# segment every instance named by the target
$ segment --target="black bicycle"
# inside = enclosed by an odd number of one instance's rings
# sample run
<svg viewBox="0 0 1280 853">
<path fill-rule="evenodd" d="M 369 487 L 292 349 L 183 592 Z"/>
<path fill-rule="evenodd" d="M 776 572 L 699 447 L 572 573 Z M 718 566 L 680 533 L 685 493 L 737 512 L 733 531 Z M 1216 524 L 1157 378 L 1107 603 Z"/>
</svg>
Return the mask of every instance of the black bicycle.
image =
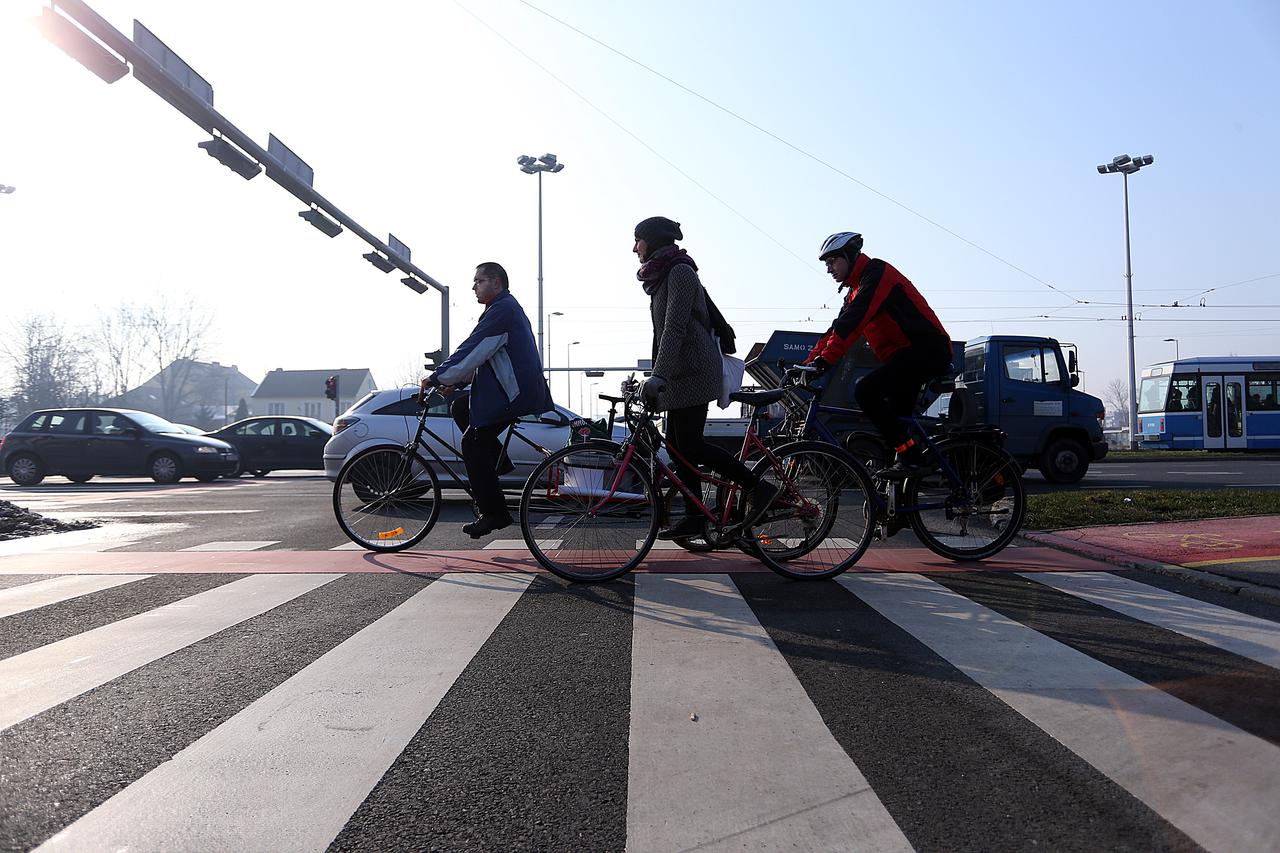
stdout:
<svg viewBox="0 0 1280 853">
<path fill-rule="evenodd" d="M 460 476 L 423 438 L 424 434 L 461 457 L 460 452 L 426 425 L 427 412 L 433 399 L 443 397 L 434 389 L 425 399 L 420 393 L 417 398 L 421 407 L 416 431 L 412 440 L 403 446 L 376 446 L 360 452 L 344 464 L 334 484 L 333 505 L 336 518 L 344 534 L 362 547 L 375 552 L 395 552 L 411 547 L 428 535 L 438 519 L 441 505 L 441 486 L 436 472 L 423 456 L 421 450 L 446 471 L 455 483 L 474 499 L 465 476 Z M 516 438 L 548 457 L 552 452 L 520 432 L 518 422 L 508 430 L 499 459 L 507 459 L 511 441 Z"/>
</svg>

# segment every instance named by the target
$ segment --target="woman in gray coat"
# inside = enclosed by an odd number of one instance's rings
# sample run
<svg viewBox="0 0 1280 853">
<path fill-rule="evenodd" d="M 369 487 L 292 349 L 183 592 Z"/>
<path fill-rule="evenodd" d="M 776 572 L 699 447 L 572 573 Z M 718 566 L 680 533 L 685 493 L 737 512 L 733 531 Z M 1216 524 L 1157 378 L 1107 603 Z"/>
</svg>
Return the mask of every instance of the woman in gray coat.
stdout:
<svg viewBox="0 0 1280 853">
<path fill-rule="evenodd" d="M 634 251 L 642 263 L 637 276 L 650 300 L 653 327 L 652 374 L 641 389 L 645 401 L 651 408 L 667 413 L 667 438 L 672 454 L 673 467 L 682 481 L 692 489 L 699 480 L 691 466 L 705 465 L 748 490 L 748 523 L 756 521 L 776 494 L 775 486 L 756 477 L 746 466 L 722 449 L 704 442 L 703 434 L 710 401 L 719 398 L 722 380 L 721 355 L 712 336 L 711 310 L 694 261 L 675 241 L 683 239 L 680 224 L 664 217 L 650 217 L 636 225 Z M 694 538 L 703 535 L 705 517 L 687 505 L 684 519 L 657 534 L 662 539 Z"/>
</svg>

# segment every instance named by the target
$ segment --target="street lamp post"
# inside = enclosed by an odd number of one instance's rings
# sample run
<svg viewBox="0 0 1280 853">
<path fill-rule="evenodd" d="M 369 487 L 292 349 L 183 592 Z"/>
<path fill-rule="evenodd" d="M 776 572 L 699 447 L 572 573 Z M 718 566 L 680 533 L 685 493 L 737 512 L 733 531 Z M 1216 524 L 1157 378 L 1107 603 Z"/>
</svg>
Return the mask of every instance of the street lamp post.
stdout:
<svg viewBox="0 0 1280 853">
<path fill-rule="evenodd" d="M 551 317 L 558 317 L 563 316 L 563 312 L 556 311 L 550 313 L 547 318 L 547 341 L 546 360 L 544 363 L 544 368 L 550 368 L 551 336 Z M 549 369 L 546 374 L 549 381 Z"/>
<path fill-rule="evenodd" d="M 537 332 L 539 354 L 545 363 L 547 352 L 544 346 L 543 323 L 543 246 L 542 203 L 542 172 L 558 173 L 565 166 L 558 162 L 556 155 L 548 153 L 539 158 L 535 158 L 529 155 L 522 155 L 516 159 L 522 171 L 528 174 L 537 174 L 538 178 L 538 304 L 537 308 L 538 320 Z"/>
<path fill-rule="evenodd" d="M 1137 450 L 1136 432 L 1137 404 L 1135 382 L 1136 371 L 1134 345 L 1132 283 L 1129 213 L 1129 201 L 1127 183 L 1128 176 L 1153 163 L 1153 155 L 1142 155 L 1135 157 L 1125 154 L 1114 157 L 1111 163 L 1097 165 L 1099 174 L 1122 173 L 1124 188 L 1125 236 L 1128 343 L 1128 376 L 1129 438 L 1130 450 Z"/>
<path fill-rule="evenodd" d="M 1163 342 L 1171 342 L 1175 343 L 1175 361 L 1180 360 L 1179 351 L 1179 343 L 1178 339 L 1174 338 L 1165 338 Z"/>
<path fill-rule="evenodd" d="M 580 341 L 575 341 L 566 345 L 566 406 L 571 405 L 571 370 L 567 369 L 571 367 L 571 347 L 580 343 Z"/>
</svg>

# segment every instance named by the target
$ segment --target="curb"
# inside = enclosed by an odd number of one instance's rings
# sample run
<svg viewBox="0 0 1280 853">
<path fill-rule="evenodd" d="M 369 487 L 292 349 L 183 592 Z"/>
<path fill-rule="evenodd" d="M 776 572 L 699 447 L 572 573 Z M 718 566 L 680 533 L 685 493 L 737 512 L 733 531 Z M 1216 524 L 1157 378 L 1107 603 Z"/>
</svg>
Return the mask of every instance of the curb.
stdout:
<svg viewBox="0 0 1280 853">
<path fill-rule="evenodd" d="M 1259 602 L 1280 606 L 1280 590 L 1214 574 L 1209 572 L 1128 555 L 1101 547 L 1068 539 L 1050 533 L 1024 532 L 1019 536 L 1032 542 L 1082 556 L 1093 558 L 1121 568 L 1142 570 L 1187 581 L 1203 587 L 1233 594 Z"/>
<path fill-rule="evenodd" d="M 1134 464 L 1163 462 L 1181 464 L 1218 463 L 1237 461 L 1242 462 L 1269 461 L 1280 461 L 1280 454 L 1270 453 L 1256 453 L 1225 455 L 1215 458 L 1207 458 L 1200 456 L 1192 458 L 1180 459 L 1168 456 L 1139 458 L 1125 458 L 1124 453 L 1118 454 L 1109 453 L 1104 458 L 1091 461 L 1089 466 L 1116 463 Z"/>
</svg>

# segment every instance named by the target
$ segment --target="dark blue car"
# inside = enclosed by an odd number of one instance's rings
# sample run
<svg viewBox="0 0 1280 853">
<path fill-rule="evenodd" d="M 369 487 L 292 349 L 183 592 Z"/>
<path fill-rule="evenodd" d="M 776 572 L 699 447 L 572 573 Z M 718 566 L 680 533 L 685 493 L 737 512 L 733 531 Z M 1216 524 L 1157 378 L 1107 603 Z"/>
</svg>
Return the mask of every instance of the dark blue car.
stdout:
<svg viewBox="0 0 1280 853">
<path fill-rule="evenodd" d="M 36 411 L 24 418 L 14 430 L 0 440 L 0 464 L 16 485 L 29 486 L 38 484 L 48 475 L 63 475 L 73 482 L 82 483 L 97 475 L 118 476 L 148 476 L 159 483 L 173 483 L 188 475 L 206 483 L 238 469 L 240 456 L 228 443 L 212 438 L 184 433 L 178 426 L 152 414 L 131 410 L 90 408 L 67 408 Z"/>
</svg>

